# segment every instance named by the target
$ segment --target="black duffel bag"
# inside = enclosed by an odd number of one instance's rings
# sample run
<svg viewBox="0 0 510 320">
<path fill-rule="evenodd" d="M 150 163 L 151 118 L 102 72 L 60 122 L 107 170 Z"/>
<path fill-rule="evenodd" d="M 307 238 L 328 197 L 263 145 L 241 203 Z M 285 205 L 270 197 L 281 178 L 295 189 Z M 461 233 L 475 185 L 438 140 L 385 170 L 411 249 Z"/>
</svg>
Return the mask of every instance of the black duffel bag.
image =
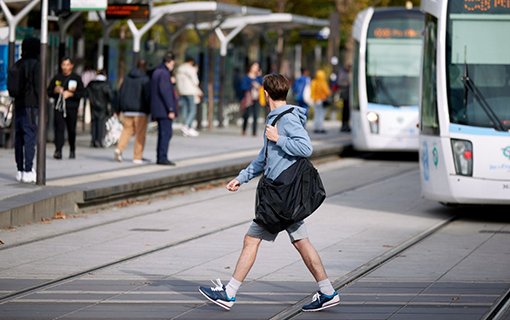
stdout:
<svg viewBox="0 0 510 320">
<path fill-rule="evenodd" d="M 262 176 L 257 186 L 255 218 L 253 221 L 271 233 L 275 234 L 286 229 L 295 223 L 303 220 L 310 215 L 322 204 L 326 197 L 326 193 L 322 182 L 318 172 L 310 161 L 306 158 L 301 158 L 285 170 L 274 180 Z M 272 127 L 284 114 L 292 112 L 293 108 L 290 108 L 278 116 L 273 122 Z M 265 157 L 267 160 L 267 145 L 266 147 Z"/>
</svg>

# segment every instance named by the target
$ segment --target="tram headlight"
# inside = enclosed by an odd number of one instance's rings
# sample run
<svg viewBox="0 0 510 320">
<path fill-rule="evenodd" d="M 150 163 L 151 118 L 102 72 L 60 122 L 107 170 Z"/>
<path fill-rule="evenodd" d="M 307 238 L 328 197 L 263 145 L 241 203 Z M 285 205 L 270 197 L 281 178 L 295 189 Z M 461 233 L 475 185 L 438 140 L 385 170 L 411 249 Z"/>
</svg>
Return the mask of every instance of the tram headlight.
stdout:
<svg viewBox="0 0 510 320">
<path fill-rule="evenodd" d="M 377 113 L 373 112 L 369 112 L 367 115 L 367 119 L 369 122 L 370 129 L 371 133 L 376 134 L 380 133 L 379 132 L 379 117 Z"/>
<path fill-rule="evenodd" d="M 451 142 L 456 172 L 456 174 L 461 175 L 468 176 L 472 176 L 473 168 L 473 155 L 472 144 L 470 141 L 464 140 L 451 139 Z"/>
</svg>

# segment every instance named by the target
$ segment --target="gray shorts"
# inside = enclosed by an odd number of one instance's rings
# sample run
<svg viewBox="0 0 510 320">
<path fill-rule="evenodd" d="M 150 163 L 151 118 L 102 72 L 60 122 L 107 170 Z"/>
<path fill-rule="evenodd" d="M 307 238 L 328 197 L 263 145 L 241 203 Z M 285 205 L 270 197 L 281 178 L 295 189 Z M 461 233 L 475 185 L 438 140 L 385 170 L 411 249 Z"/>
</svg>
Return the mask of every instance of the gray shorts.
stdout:
<svg viewBox="0 0 510 320">
<path fill-rule="evenodd" d="M 268 241 L 273 243 L 279 233 L 273 234 L 269 232 L 253 221 L 248 230 L 247 234 L 255 238 Z M 294 224 L 285 230 L 288 234 L 291 242 L 295 242 L 295 241 L 303 239 L 308 238 L 307 230 L 304 221 L 299 222 Z"/>
</svg>

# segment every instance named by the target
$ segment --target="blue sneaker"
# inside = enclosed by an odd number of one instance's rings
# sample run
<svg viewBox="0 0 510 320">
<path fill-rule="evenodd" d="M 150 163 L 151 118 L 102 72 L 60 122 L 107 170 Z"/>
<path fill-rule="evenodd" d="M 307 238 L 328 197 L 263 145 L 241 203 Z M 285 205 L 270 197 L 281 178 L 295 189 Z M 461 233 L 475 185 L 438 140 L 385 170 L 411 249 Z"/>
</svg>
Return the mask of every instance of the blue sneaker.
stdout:
<svg viewBox="0 0 510 320">
<path fill-rule="evenodd" d="M 302 307 L 302 311 L 307 312 L 311 312 L 323 310 L 337 305 L 339 304 L 340 300 L 339 296 L 337 291 L 335 291 L 333 295 L 329 296 L 328 296 L 324 294 L 320 291 L 319 291 L 313 296 L 312 303 L 305 305 Z"/>
<path fill-rule="evenodd" d="M 208 300 L 225 309 L 228 310 L 234 305 L 236 298 L 229 298 L 227 295 L 225 286 L 222 284 L 220 279 L 215 280 L 217 281 L 211 280 L 216 287 L 211 288 L 200 286 L 198 289 L 200 293 L 205 296 Z"/>
</svg>

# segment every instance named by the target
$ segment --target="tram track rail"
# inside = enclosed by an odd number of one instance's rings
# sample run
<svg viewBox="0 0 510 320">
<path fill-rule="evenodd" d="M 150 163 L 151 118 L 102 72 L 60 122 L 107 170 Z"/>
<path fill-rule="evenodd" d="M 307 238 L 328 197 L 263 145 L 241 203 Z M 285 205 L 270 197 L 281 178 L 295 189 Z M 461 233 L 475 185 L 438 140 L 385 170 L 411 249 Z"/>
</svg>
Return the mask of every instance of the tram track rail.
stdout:
<svg viewBox="0 0 510 320">
<path fill-rule="evenodd" d="M 442 221 L 419 234 L 366 263 L 342 277 L 332 282 L 334 289 L 338 291 L 355 281 L 362 278 L 366 275 L 378 268 L 382 267 L 401 254 L 429 238 L 443 229 L 458 218 L 456 216 L 452 216 Z M 301 309 L 302 305 L 309 303 L 315 293 L 315 292 L 304 298 L 269 319 L 272 320 L 288 320 L 293 319 L 303 312 Z"/>
<path fill-rule="evenodd" d="M 481 319 L 482 320 L 504 320 L 506 316 L 510 316 L 510 287 L 494 304 L 488 311 Z"/>
<path fill-rule="evenodd" d="M 0 298 L 0 305 L 21 297 L 50 288 L 85 275 L 92 273 L 159 252 L 228 230 L 250 222 L 251 220 L 243 221 L 188 238 L 162 245 L 153 249 L 136 254 L 128 256 L 64 276 L 13 292 Z M 401 253 L 429 237 L 454 220 L 455 216 L 445 220 L 405 242 L 359 267 L 340 279 L 333 282 L 333 286 L 338 290 L 392 259 Z M 0 248 L 0 250 L 4 250 L 30 244 L 36 242 L 51 239 L 116 223 L 130 219 L 151 215 L 167 209 L 160 209 L 148 212 L 89 226 L 83 228 L 60 233 L 23 242 Z M 337 196 L 360 189 L 386 182 L 386 181 L 404 176 L 417 171 L 417 168 L 403 170 L 399 173 L 383 177 L 329 194 L 328 197 L 332 197 Z M 269 319 L 292 319 L 301 312 L 300 308 L 304 301 L 310 301 L 312 294 L 289 307 Z M 178 205 L 167 208 L 172 209 L 189 205 L 185 203 Z M 201 201 L 208 201 L 208 198 Z"/>
</svg>

